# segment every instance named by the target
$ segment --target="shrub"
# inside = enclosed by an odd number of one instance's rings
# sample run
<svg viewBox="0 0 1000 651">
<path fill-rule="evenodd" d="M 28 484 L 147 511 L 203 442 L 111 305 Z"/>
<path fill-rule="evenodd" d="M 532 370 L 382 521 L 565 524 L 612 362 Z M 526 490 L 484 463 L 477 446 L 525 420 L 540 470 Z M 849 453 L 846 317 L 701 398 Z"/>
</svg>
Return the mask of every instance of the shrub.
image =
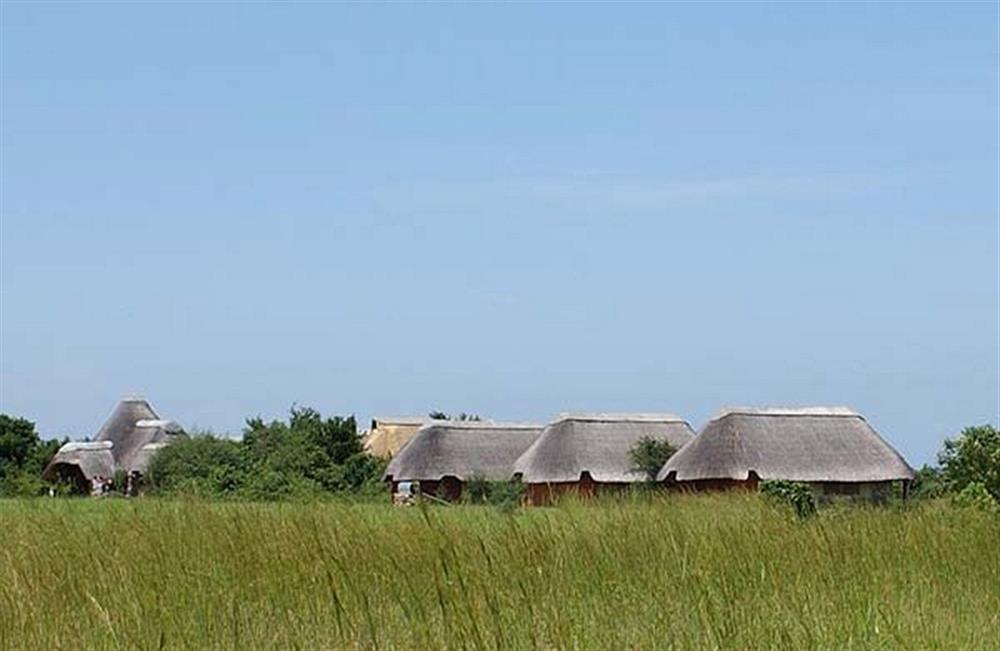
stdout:
<svg viewBox="0 0 1000 651">
<path fill-rule="evenodd" d="M 260 418 L 248 419 L 242 441 L 218 438 L 209 434 L 196 435 L 167 447 L 157 453 L 151 463 L 149 477 L 153 488 L 162 493 L 192 493 L 205 496 L 245 498 L 255 500 L 306 498 L 342 491 L 356 491 L 379 482 L 386 463 L 363 452 L 354 417 L 323 418 L 317 411 L 307 408 L 292 407 L 288 422 L 277 420 L 265 422 Z"/>
<path fill-rule="evenodd" d="M 661 469 L 678 449 L 667 441 L 653 438 L 649 436 L 643 436 L 632 448 L 629 453 L 633 470 L 643 473 L 648 482 L 655 482 L 657 475 Z"/>
<path fill-rule="evenodd" d="M 0 414 L 0 496 L 31 496 L 43 494 L 47 488 L 40 476 L 45 467 L 61 446 L 61 442 L 54 440 L 42 441 L 36 432 L 34 423 L 26 419 Z"/>
<path fill-rule="evenodd" d="M 941 470 L 926 464 L 915 472 L 915 476 L 913 482 L 911 492 L 912 497 L 919 499 L 940 497 L 946 493 L 947 489 Z"/>
<path fill-rule="evenodd" d="M 776 503 L 786 504 L 792 507 L 799 518 L 806 518 L 815 514 L 817 509 L 815 498 L 810 488 L 805 484 L 783 480 L 769 480 L 761 483 L 760 492 L 769 500 Z"/>
<path fill-rule="evenodd" d="M 188 438 L 176 442 L 158 451 L 152 458 L 148 471 L 148 480 L 153 491 L 161 493 L 191 493 L 204 496 L 230 496 L 238 494 L 244 485 L 249 465 L 241 442 L 217 437 L 211 434 L 196 434 Z"/>
<path fill-rule="evenodd" d="M 953 502 L 958 506 L 976 508 L 995 514 L 1000 514 L 1000 504 L 995 500 L 982 483 L 978 482 L 971 482 L 965 486 L 962 490 L 953 497 Z"/>
<path fill-rule="evenodd" d="M 995 500 L 1000 501 L 1000 432 L 990 424 L 965 428 L 957 439 L 945 439 L 943 451 L 937 456 L 942 468 L 942 477 L 949 490 L 959 493 L 972 483 L 979 483 Z"/>
<path fill-rule="evenodd" d="M 472 504 L 480 504 L 496 506 L 504 510 L 511 510 L 521 504 L 525 489 L 524 484 L 517 480 L 503 481 L 493 481 L 480 477 L 472 477 L 466 482 L 462 496 L 463 503 Z"/>
</svg>

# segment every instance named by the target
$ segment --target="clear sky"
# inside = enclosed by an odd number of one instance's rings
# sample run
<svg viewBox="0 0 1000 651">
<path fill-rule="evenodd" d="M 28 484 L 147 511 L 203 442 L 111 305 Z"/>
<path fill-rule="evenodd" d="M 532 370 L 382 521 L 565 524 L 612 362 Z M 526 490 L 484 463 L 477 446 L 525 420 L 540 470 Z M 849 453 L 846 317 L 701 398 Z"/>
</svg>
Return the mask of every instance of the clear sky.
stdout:
<svg viewBox="0 0 1000 651">
<path fill-rule="evenodd" d="M 2 4 L 2 167 L 0 410 L 31 418 L 45 436 L 91 436 L 123 394 L 141 392 L 161 413 L 188 425 L 237 434 L 247 416 L 281 417 L 293 402 L 360 417 L 466 410 L 501 419 L 544 420 L 560 411 L 672 411 L 700 426 L 723 405 L 844 404 L 858 409 L 915 464 L 931 460 L 943 437 L 1000 417 L 1000 273 L 998 269 L 998 9 L 996 4 L 603 5 L 66 4 Z"/>
</svg>

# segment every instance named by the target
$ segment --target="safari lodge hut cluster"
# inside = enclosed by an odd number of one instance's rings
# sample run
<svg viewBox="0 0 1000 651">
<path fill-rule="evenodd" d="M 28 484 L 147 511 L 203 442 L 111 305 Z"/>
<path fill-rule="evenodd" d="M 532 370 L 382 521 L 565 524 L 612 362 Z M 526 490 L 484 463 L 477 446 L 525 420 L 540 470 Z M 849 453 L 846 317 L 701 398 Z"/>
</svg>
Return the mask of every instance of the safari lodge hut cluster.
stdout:
<svg viewBox="0 0 1000 651">
<path fill-rule="evenodd" d="M 118 473 L 124 473 L 131 489 L 136 490 L 141 479 L 147 472 L 150 460 L 156 451 L 184 436 L 182 428 L 174 421 L 162 419 L 144 398 L 130 397 L 120 401 L 91 442 L 69 442 L 63 445 L 43 471 L 43 478 L 49 481 L 69 483 L 76 492 L 89 493 L 96 482 L 109 481 Z"/>
<path fill-rule="evenodd" d="M 860 414 L 841 406 L 773 409 L 744 408 L 724 409 L 695 435 L 687 421 L 672 415 L 640 414 L 561 415 L 545 427 L 485 422 L 431 421 L 420 428 L 392 459 L 384 476 L 394 496 L 402 485 L 414 485 L 420 493 L 457 501 L 469 479 L 512 480 L 525 483 L 526 503 L 540 505 L 568 492 L 586 496 L 619 490 L 650 479 L 634 466 L 631 451 L 644 437 L 667 442 L 678 449 L 655 477 L 660 487 L 674 491 L 755 490 L 763 480 L 785 480 L 806 483 L 820 495 L 846 495 L 875 499 L 886 494 L 893 484 L 901 484 L 905 492 L 915 473 L 899 453 L 884 440 Z"/>
</svg>

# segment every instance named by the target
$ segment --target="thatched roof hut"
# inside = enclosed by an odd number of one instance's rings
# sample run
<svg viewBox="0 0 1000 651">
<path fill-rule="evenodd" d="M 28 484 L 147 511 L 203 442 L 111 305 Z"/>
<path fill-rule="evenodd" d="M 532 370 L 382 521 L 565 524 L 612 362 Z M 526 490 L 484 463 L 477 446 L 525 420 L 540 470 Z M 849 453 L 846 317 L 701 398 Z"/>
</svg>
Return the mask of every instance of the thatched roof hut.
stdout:
<svg viewBox="0 0 1000 651">
<path fill-rule="evenodd" d="M 534 503 L 544 503 L 554 494 L 571 490 L 587 494 L 592 493 L 604 486 L 622 486 L 646 480 L 646 475 L 634 468 L 630 453 L 637 443 L 645 437 L 668 442 L 678 448 L 689 442 L 695 434 L 689 424 L 680 417 L 670 414 L 563 414 L 545 428 L 541 435 L 515 463 L 513 472 L 529 485 L 529 500 Z"/>
<path fill-rule="evenodd" d="M 470 479 L 505 480 L 510 478 L 514 462 L 540 434 L 542 426 L 531 424 L 497 423 L 486 421 L 433 421 L 423 426 L 391 461 L 383 477 L 391 486 L 394 493 L 399 482 L 419 481 L 422 492 L 434 494 L 442 488 L 445 496 L 453 500 L 460 496 L 463 484 Z"/>
<path fill-rule="evenodd" d="M 366 452 L 379 457 L 392 457 L 411 439 L 415 436 L 418 430 L 427 422 L 427 418 L 411 417 L 377 417 L 372 419 L 370 428 L 363 440 L 363 445 Z"/>
<path fill-rule="evenodd" d="M 695 438 L 670 459 L 658 475 L 658 479 L 679 484 L 703 482 L 709 487 L 735 482 L 779 479 L 819 484 L 872 484 L 913 479 L 914 473 L 903 457 L 882 438 L 861 415 L 845 407 L 811 407 L 770 409 L 738 408 L 726 409 L 710 421 Z"/>
<path fill-rule="evenodd" d="M 50 481 L 62 480 L 71 482 L 79 492 L 88 492 L 90 480 L 96 477 L 112 477 L 115 469 L 115 462 L 112 453 L 112 443 L 108 441 L 95 441 L 91 442 L 67 442 L 62 446 L 43 472 L 43 478 Z"/>
<path fill-rule="evenodd" d="M 183 430 L 176 422 L 161 419 L 145 399 L 131 396 L 120 401 L 108 419 L 95 436 L 92 442 L 70 442 L 62 446 L 45 470 L 42 476 L 48 480 L 68 479 L 83 487 L 96 476 L 111 477 L 118 469 L 130 473 L 145 474 L 153 452 L 183 435 Z"/>
</svg>

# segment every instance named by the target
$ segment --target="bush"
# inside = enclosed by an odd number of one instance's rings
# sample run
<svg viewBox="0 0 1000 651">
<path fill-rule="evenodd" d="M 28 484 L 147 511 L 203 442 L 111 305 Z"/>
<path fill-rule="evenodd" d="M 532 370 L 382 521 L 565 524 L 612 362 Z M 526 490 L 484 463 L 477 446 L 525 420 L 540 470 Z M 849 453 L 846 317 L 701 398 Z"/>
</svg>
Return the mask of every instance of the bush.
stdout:
<svg viewBox="0 0 1000 651">
<path fill-rule="evenodd" d="M 947 487 L 940 469 L 939 469 L 926 464 L 916 471 L 911 490 L 912 497 L 916 499 L 935 498 L 940 497 L 947 492 Z"/>
<path fill-rule="evenodd" d="M 256 500 L 306 499 L 336 492 L 368 490 L 381 479 L 386 463 L 363 452 L 354 417 L 323 418 L 315 409 L 293 407 L 288 422 L 276 420 L 266 423 L 260 417 L 248 420 L 242 441 L 214 437 L 210 434 L 196 435 L 160 450 L 151 461 L 149 477 L 154 490 L 165 494 L 190 493 L 210 497 L 242 498 Z"/>
<path fill-rule="evenodd" d="M 503 481 L 493 481 L 480 477 L 472 477 L 466 483 L 462 495 L 462 502 L 469 504 L 493 505 L 505 510 L 512 510 L 521 504 L 525 489 L 524 484 L 517 480 Z"/>
<path fill-rule="evenodd" d="M 667 441 L 655 439 L 649 436 L 643 436 L 632 448 L 629 453 L 632 466 L 634 471 L 644 474 L 648 482 L 655 482 L 657 475 L 661 469 L 678 449 Z"/>
<path fill-rule="evenodd" d="M 982 483 L 978 482 L 971 482 L 965 486 L 962 490 L 953 497 L 953 501 L 957 506 L 976 508 L 995 514 L 1000 514 L 1000 504 L 995 500 Z"/>
<path fill-rule="evenodd" d="M 36 432 L 34 423 L 26 419 L 0 414 L 0 496 L 32 496 L 44 494 L 47 487 L 41 478 L 41 474 L 48 463 L 58 450 L 62 443 L 56 440 L 42 441 Z"/>
<path fill-rule="evenodd" d="M 942 477 L 949 490 L 953 492 L 960 492 L 973 483 L 979 483 L 996 501 L 1000 502 L 1000 432 L 990 424 L 965 428 L 958 438 L 945 440 L 943 451 L 937 456 L 942 468 Z"/>
<path fill-rule="evenodd" d="M 760 492 L 769 500 L 776 503 L 786 504 L 792 507 L 799 518 L 806 518 L 815 514 L 817 509 L 815 497 L 809 486 L 801 483 L 782 480 L 769 480 L 761 483 Z"/>
<path fill-rule="evenodd" d="M 249 465 L 241 442 L 217 437 L 211 434 L 197 434 L 172 444 L 158 451 L 152 458 L 148 471 L 148 482 L 155 492 L 168 494 L 189 493 L 209 497 L 234 496 L 240 492 L 244 485 Z"/>
</svg>

